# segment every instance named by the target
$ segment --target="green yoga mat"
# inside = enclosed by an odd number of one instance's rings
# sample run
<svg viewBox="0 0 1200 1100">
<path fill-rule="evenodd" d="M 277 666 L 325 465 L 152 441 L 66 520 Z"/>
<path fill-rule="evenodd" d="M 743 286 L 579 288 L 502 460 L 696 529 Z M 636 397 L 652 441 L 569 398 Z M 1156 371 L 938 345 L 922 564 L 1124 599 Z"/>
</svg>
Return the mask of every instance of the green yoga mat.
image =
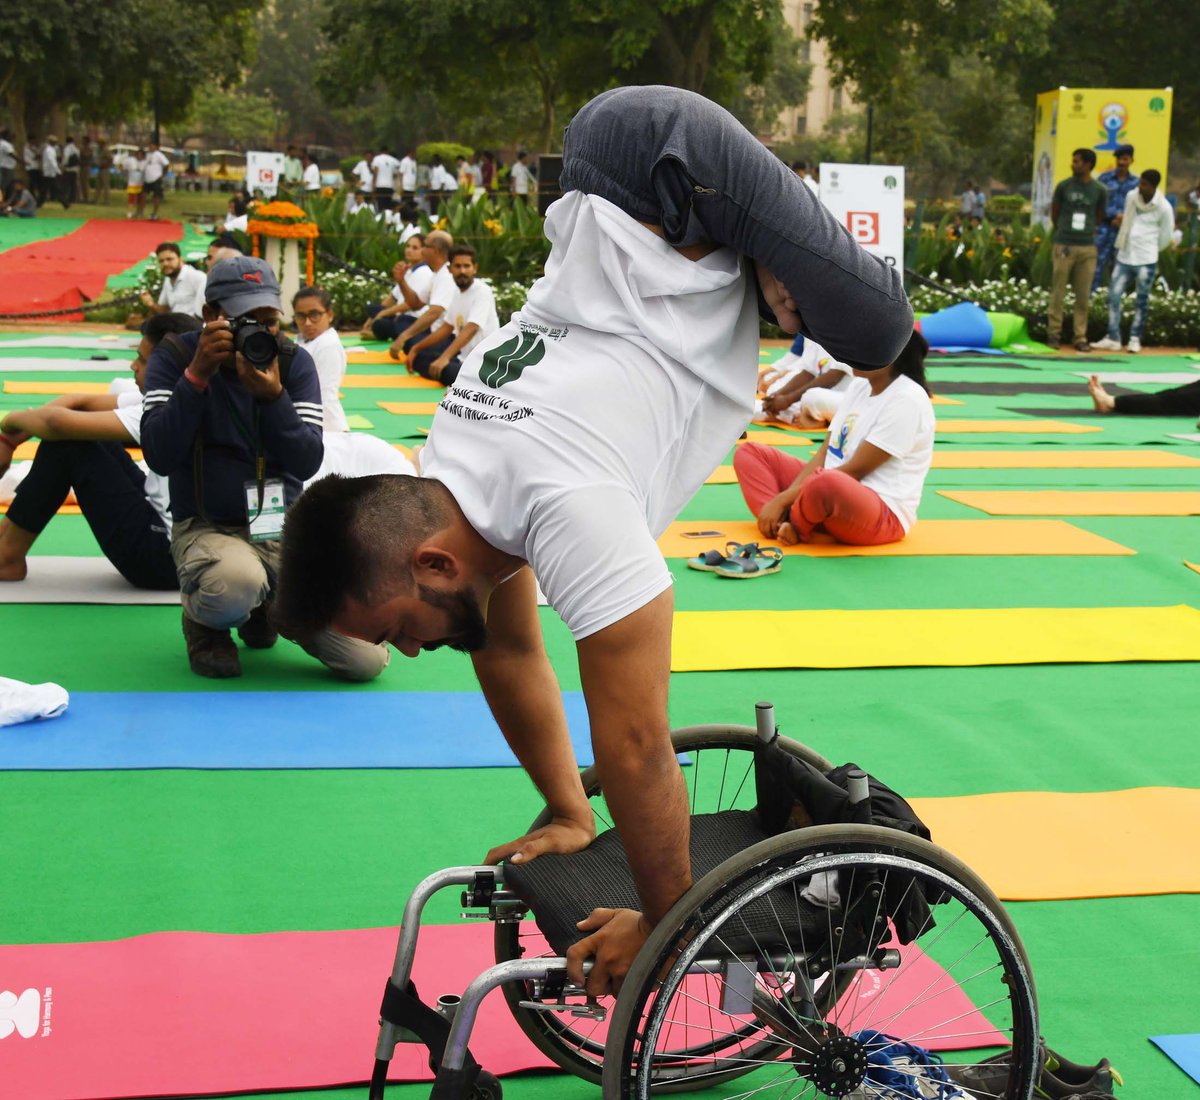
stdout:
<svg viewBox="0 0 1200 1100">
<path fill-rule="evenodd" d="M 11 218 L 0 219 L 0 252 L 39 241 L 55 239 L 66 235 L 81 227 L 86 220 L 85 218 L 44 216 L 40 214 L 33 219 Z"/>
</svg>

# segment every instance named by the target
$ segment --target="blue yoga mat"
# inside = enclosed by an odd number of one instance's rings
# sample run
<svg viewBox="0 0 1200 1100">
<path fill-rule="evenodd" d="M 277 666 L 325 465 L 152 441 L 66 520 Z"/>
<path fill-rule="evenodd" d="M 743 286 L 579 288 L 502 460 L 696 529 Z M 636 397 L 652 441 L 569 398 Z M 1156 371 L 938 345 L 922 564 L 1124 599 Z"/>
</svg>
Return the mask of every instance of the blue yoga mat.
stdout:
<svg viewBox="0 0 1200 1100">
<path fill-rule="evenodd" d="M 480 693 L 337 692 L 121 693 L 73 693 L 66 713 L 60 717 L 0 729 L 0 770 L 224 769 L 417 768 L 513 767 L 517 764 Z M 590 731 L 581 692 L 564 693 L 565 709 L 580 765 L 592 763 Z"/>
<path fill-rule="evenodd" d="M 1156 1045 L 1190 1077 L 1200 1084 L 1200 1034 L 1180 1034 L 1151 1037 L 1151 1041 Z"/>
</svg>

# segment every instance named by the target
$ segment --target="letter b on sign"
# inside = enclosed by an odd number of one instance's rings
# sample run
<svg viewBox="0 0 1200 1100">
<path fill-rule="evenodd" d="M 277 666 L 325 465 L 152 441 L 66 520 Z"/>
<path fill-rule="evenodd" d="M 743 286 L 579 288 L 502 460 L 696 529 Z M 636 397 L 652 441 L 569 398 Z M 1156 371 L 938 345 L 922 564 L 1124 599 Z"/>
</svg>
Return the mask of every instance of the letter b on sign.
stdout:
<svg viewBox="0 0 1200 1100">
<path fill-rule="evenodd" d="M 847 228 L 855 241 L 861 245 L 875 245 L 880 244 L 879 214 L 875 212 L 864 212 L 848 211 L 846 215 Z"/>
</svg>

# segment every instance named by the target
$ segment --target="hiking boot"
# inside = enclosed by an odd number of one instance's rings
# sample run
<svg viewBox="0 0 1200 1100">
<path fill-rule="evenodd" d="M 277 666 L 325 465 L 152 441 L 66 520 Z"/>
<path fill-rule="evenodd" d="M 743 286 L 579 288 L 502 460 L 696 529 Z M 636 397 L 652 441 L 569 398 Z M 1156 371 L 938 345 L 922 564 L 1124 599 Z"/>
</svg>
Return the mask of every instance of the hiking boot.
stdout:
<svg viewBox="0 0 1200 1100">
<path fill-rule="evenodd" d="M 1140 353 L 1142 349 L 1142 345 L 1140 339 L 1135 336 L 1131 336 L 1127 346 L 1127 352 L 1135 354 Z"/>
<path fill-rule="evenodd" d="M 1074 345 L 1074 348 L 1077 353 L 1090 353 L 1092 346 L 1085 340 L 1077 340 Z"/>
<path fill-rule="evenodd" d="M 1060 336 L 1047 336 L 1045 343 L 1051 348 L 1056 350 L 1061 348 L 1062 341 Z"/>
<path fill-rule="evenodd" d="M 1090 346 L 1092 350 L 1103 351 L 1120 351 L 1122 348 L 1120 341 L 1107 336 L 1100 340 L 1092 342 Z"/>
<path fill-rule="evenodd" d="M 278 638 L 278 632 L 269 621 L 269 606 L 265 601 L 251 612 L 247 621 L 237 628 L 239 636 L 246 647 L 254 649 L 267 649 L 274 646 Z"/>
<path fill-rule="evenodd" d="M 1012 1055 L 1010 1049 L 974 1065 L 948 1066 L 947 1072 L 951 1079 L 974 1096 L 982 1097 L 1003 1096 L 1007 1092 Z M 1044 1041 L 1038 1040 L 1038 1070 L 1035 1081 L 1042 1076 L 1047 1055 Z"/>
<path fill-rule="evenodd" d="M 184 611 L 182 625 L 190 666 L 194 674 L 210 678 L 233 678 L 241 675 L 240 660 L 229 630 L 213 629 L 190 619 Z"/>
</svg>

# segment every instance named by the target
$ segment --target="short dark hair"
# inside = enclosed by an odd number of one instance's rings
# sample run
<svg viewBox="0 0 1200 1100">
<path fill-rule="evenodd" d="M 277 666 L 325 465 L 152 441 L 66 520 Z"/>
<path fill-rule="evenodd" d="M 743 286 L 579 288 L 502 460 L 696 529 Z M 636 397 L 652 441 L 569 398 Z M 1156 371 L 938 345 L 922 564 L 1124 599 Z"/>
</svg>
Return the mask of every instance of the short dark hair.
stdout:
<svg viewBox="0 0 1200 1100">
<path fill-rule="evenodd" d="M 449 254 L 449 258 L 451 261 L 458 256 L 464 255 L 469 256 L 474 263 L 477 258 L 476 250 L 473 246 L 466 244 L 459 244 L 451 248 Z"/>
<path fill-rule="evenodd" d="M 210 248 L 213 245 L 223 248 L 232 248 L 240 253 L 242 250 L 237 241 L 231 234 L 226 233 L 216 237 L 210 244 Z"/>
<path fill-rule="evenodd" d="M 929 393 L 929 389 L 924 370 L 924 363 L 931 346 L 919 330 L 914 330 L 908 341 L 891 365 L 896 374 L 910 378 Z"/>
<path fill-rule="evenodd" d="M 157 313 L 149 316 L 140 327 L 141 334 L 151 341 L 156 347 L 167 334 L 182 334 L 200 330 L 202 326 L 201 321 L 193 316 L 179 313 Z"/>
<path fill-rule="evenodd" d="M 155 251 L 155 255 L 164 252 L 172 252 L 176 255 L 181 257 L 181 250 L 178 244 L 172 241 L 167 241 L 157 245 Z"/>
<path fill-rule="evenodd" d="M 435 479 L 393 474 L 348 477 L 332 474 L 312 484 L 289 510 L 282 535 L 281 558 L 271 620 L 287 638 L 304 642 L 328 627 L 349 598 L 380 603 L 413 586 L 412 554 L 421 541 L 448 526 L 454 515 L 453 499 L 444 485 Z"/>
<path fill-rule="evenodd" d="M 1072 156 L 1079 156 L 1090 168 L 1095 166 L 1097 159 L 1095 151 L 1086 147 L 1080 147 L 1072 151 Z"/>
<path fill-rule="evenodd" d="M 294 295 L 292 301 L 293 309 L 299 300 L 306 298 L 316 298 L 326 310 L 332 310 L 332 299 L 330 293 L 321 287 L 310 284 L 299 289 Z"/>
<path fill-rule="evenodd" d="M 1141 178 L 1157 188 L 1161 182 L 1161 173 L 1155 169 L 1147 169 L 1141 173 Z"/>
</svg>

